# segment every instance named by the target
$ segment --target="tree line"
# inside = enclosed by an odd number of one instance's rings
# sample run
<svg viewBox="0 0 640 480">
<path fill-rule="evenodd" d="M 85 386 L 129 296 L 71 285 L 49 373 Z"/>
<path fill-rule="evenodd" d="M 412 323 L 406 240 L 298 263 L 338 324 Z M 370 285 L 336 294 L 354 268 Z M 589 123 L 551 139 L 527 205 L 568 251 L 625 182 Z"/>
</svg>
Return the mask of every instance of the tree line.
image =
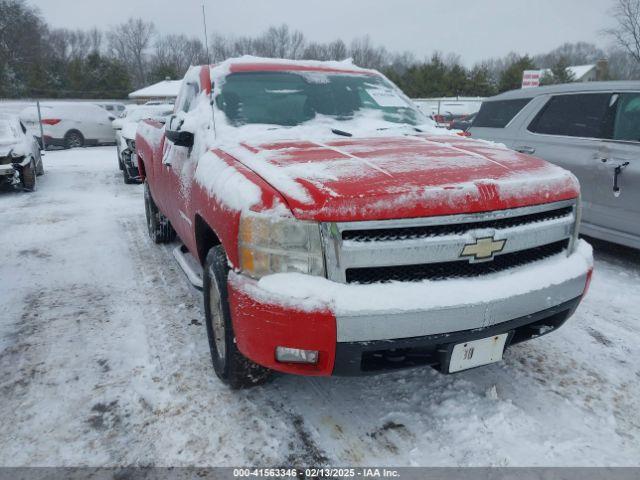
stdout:
<svg viewBox="0 0 640 480">
<path fill-rule="evenodd" d="M 342 60 L 350 57 L 357 65 L 381 70 L 411 97 L 464 96 L 488 96 L 520 87 L 523 70 L 547 68 L 551 71 L 542 81 L 549 83 L 560 83 L 574 80 L 566 66 L 596 63 L 605 58 L 608 62 L 608 79 L 640 79 L 640 44 L 633 29 L 640 19 L 640 0 L 618 0 L 612 15 L 625 29 L 606 32 L 614 41 L 614 46 L 605 50 L 591 43 L 567 43 L 548 53 L 534 56 L 512 53 L 502 58 L 487 59 L 467 69 L 456 54 L 435 53 L 426 60 L 418 59 L 410 52 L 390 52 L 385 47 L 374 44 L 370 37 L 357 38 L 349 43 L 339 39 L 326 43 L 311 41 L 301 32 L 285 24 L 271 27 L 258 36 L 234 36 L 212 35 L 207 48 L 199 38 L 158 32 L 154 24 L 139 18 L 132 18 L 107 30 L 74 30 L 49 27 L 38 11 L 21 0 L 0 0 L 0 98 L 38 97 L 43 98 L 125 98 L 130 91 L 167 78 L 180 79 L 190 65 L 219 62 L 227 58 L 249 54 L 263 57 L 324 60 Z"/>
</svg>

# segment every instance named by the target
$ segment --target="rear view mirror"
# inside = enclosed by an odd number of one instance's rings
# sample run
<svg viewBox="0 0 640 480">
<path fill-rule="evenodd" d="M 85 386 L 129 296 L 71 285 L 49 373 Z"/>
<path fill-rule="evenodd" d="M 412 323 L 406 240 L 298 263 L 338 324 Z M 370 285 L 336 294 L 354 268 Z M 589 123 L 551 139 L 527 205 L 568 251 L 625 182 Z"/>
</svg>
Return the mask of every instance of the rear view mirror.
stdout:
<svg viewBox="0 0 640 480">
<path fill-rule="evenodd" d="M 179 146 L 191 148 L 194 142 L 194 137 L 193 133 L 184 131 L 166 130 L 166 138 L 171 141 L 174 145 Z"/>
</svg>

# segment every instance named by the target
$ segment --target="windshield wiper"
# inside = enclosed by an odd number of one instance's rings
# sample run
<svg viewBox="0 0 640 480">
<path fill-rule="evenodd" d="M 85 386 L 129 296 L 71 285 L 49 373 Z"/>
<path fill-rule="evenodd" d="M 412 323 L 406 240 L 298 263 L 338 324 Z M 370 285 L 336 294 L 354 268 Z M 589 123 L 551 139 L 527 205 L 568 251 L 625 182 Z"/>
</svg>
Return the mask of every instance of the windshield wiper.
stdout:
<svg viewBox="0 0 640 480">
<path fill-rule="evenodd" d="M 337 129 L 333 128 L 335 129 L 331 129 L 331 132 L 337 135 L 342 136 L 349 137 L 353 137 L 353 135 L 352 133 Z"/>
<path fill-rule="evenodd" d="M 402 124 L 395 125 L 392 127 L 385 127 L 379 128 L 376 130 L 381 131 L 389 130 L 393 128 L 397 129 L 402 127 L 407 128 L 407 127 L 419 133 L 424 133 L 424 131 L 414 126 L 409 124 L 404 123 Z"/>
</svg>

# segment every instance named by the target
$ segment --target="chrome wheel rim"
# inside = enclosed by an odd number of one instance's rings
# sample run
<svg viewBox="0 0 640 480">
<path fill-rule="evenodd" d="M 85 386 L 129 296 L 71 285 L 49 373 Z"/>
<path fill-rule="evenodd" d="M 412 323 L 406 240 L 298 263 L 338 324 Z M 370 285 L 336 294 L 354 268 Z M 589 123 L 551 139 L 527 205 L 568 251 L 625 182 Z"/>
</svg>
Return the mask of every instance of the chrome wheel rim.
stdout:
<svg viewBox="0 0 640 480">
<path fill-rule="evenodd" d="M 212 328 L 214 341 L 219 359 L 224 359 L 226 354 L 225 330 L 224 319 L 222 313 L 220 293 L 212 271 L 210 271 L 210 276 L 211 280 L 209 290 L 209 306 L 211 317 Z"/>
<path fill-rule="evenodd" d="M 71 134 L 68 139 L 68 143 L 71 148 L 77 148 L 81 146 L 82 146 L 82 141 L 79 135 L 77 134 Z"/>
</svg>

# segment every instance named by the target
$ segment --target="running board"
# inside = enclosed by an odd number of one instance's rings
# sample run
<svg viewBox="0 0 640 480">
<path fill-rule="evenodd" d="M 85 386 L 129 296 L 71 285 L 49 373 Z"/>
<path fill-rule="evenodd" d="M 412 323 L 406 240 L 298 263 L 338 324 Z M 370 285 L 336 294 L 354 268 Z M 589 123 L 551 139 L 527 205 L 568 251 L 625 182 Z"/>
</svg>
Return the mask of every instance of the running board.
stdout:
<svg viewBox="0 0 640 480">
<path fill-rule="evenodd" d="M 173 250 L 173 254 L 175 258 L 191 284 L 199 290 L 203 290 L 203 269 L 196 259 L 190 254 L 184 245 L 180 245 Z"/>
</svg>

